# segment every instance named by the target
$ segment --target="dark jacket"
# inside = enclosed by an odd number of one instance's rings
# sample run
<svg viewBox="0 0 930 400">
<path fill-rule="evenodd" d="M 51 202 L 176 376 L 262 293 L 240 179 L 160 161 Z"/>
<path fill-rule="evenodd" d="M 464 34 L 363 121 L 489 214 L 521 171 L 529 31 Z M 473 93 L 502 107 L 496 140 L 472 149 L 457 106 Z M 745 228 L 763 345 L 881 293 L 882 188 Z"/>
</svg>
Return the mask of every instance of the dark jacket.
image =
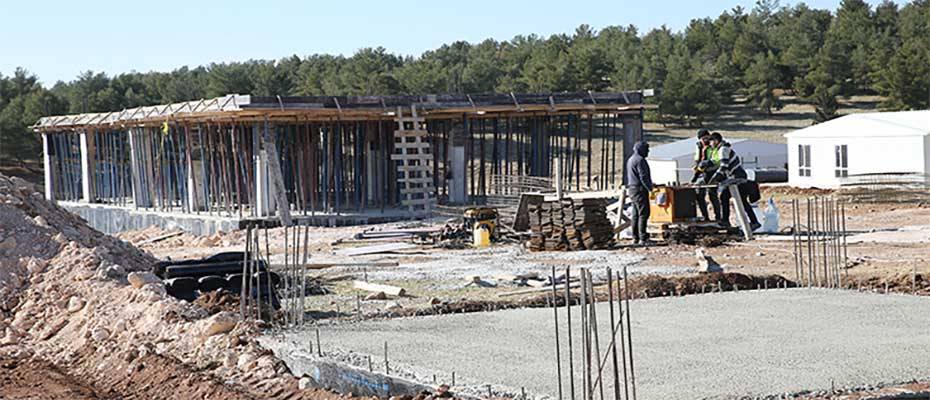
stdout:
<svg viewBox="0 0 930 400">
<path fill-rule="evenodd" d="M 720 165 L 711 180 L 713 182 L 720 182 L 729 179 L 746 179 L 747 175 L 744 169 L 742 168 L 741 159 L 732 148 L 730 144 L 725 142 L 721 145 L 720 154 Z"/>
<path fill-rule="evenodd" d="M 637 142 L 633 148 L 634 154 L 627 160 L 626 169 L 626 183 L 629 190 L 636 192 L 643 191 L 650 192 L 653 187 L 649 165 L 646 160 L 649 152 L 649 145 L 645 142 Z"/>
</svg>

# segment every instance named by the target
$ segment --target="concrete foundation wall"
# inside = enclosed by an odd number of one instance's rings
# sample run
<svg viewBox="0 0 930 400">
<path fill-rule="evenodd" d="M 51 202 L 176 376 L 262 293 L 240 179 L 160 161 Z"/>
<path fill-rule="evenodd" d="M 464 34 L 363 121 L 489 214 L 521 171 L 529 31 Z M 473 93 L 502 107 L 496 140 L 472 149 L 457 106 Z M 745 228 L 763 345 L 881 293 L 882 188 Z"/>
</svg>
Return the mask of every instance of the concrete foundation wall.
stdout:
<svg viewBox="0 0 930 400">
<path fill-rule="evenodd" d="M 232 231 L 238 228 L 239 220 L 235 218 L 227 218 L 166 213 L 130 209 L 114 206 L 94 204 L 86 204 L 70 202 L 59 202 L 60 206 L 84 218 L 91 226 L 100 231 L 108 234 L 112 234 L 130 230 L 136 230 L 156 226 L 166 229 L 180 229 L 198 235 L 210 235 L 220 232 Z"/>
</svg>

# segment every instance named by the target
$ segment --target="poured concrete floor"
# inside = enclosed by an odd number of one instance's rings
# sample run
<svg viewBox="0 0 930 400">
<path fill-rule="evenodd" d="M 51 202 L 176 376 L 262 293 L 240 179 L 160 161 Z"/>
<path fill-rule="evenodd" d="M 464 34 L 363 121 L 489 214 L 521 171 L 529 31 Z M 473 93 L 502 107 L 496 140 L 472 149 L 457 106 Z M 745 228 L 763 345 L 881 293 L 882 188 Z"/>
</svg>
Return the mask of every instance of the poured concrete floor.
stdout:
<svg viewBox="0 0 930 400">
<path fill-rule="evenodd" d="M 930 375 L 930 298 L 810 289 L 789 289 L 700 295 L 632 301 L 632 314 L 637 388 L 640 399 L 738 398 L 827 389 L 834 383 L 838 388 L 904 381 Z M 526 309 L 364 322 L 322 328 L 324 350 L 333 346 L 345 351 L 372 355 L 374 360 L 383 360 L 383 345 L 387 341 L 392 369 L 404 369 L 422 378 L 437 374 L 443 382 L 455 370 L 457 382 L 479 386 L 486 383 L 518 393 L 521 387 L 535 395 L 557 395 L 553 318 L 552 309 Z M 609 313 L 605 303 L 598 310 L 602 350 L 606 348 Z M 580 334 L 574 336 L 576 387 L 580 387 Z M 290 341 L 309 342 L 311 332 L 290 335 Z M 564 307 L 560 315 L 561 339 L 566 339 Z M 562 362 L 567 360 L 567 347 L 562 345 Z M 567 363 L 563 365 L 563 377 L 567 372 Z M 608 383 L 605 393 L 613 393 Z M 579 316 L 575 307 L 572 318 Z"/>
</svg>

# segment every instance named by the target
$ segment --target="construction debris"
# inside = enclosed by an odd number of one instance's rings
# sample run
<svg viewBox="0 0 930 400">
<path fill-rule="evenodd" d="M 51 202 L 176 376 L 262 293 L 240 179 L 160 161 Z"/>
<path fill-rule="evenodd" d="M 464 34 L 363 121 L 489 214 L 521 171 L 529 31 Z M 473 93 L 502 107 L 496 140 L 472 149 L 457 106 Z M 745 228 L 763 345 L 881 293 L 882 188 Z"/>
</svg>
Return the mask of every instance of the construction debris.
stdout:
<svg viewBox="0 0 930 400">
<path fill-rule="evenodd" d="M 342 256 L 353 256 L 373 254 L 394 252 L 404 250 L 408 250 L 417 248 L 417 246 L 413 244 L 396 242 L 397 243 L 391 243 L 367 246 L 342 249 L 335 251 L 335 254 Z"/>
<path fill-rule="evenodd" d="M 551 201 L 530 205 L 530 226 L 532 233 L 529 243 L 530 250 L 537 251 L 564 251 L 606 249 L 612 247 L 614 243 L 614 232 L 606 212 L 607 200 L 591 198 L 587 199 L 576 199 L 566 198 L 559 201 Z"/>
<path fill-rule="evenodd" d="M 355 280 L 357 281 L 353 281 L 353 287 L 356 289 L 362 290 L 370 292 L 382 292 L 387 295 L 394 296 L 403 296 L 406 294 L 405 289 L 400 287 L 382 284 L 378 284 L 361 281 Z"/>
</svg>

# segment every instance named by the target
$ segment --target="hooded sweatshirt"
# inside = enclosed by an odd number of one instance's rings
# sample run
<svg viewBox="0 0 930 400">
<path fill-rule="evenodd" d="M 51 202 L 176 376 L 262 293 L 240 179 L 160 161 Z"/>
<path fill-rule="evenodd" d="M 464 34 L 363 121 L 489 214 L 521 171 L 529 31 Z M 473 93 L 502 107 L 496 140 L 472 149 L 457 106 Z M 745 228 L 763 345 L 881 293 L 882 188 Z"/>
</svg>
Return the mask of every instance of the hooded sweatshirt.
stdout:
<svg viewBox="0 0 930 400">
<path fill-rule="evenodd" d="M 651 177 L 650 169 L 646 159 L 649 153 L 649 144 L 641 141 L 636 143 L 633 148 L 634 154 L 627 160 L 626 169 L 626 183 L 628 188 L 632 191 L 651 191 L 653 187 L 653 183 Z"/>
</svg>

